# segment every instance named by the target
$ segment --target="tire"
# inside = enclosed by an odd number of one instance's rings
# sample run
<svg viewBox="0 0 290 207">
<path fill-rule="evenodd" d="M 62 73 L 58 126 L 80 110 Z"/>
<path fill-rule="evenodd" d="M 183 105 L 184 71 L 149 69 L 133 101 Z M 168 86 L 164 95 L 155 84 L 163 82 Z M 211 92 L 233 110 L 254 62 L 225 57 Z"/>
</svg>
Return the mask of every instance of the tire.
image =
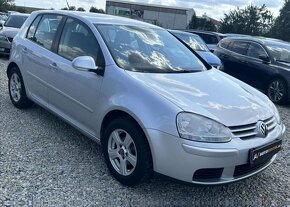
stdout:
<svg viewBox="0 0 290 207">
<path fill-rule="evenodd" d="M 133 186 L 143 182 L 147 181 L 151 178 L 153 170 L 152 164 L 152 160 L 150 148 L 145 136 L 142 130 L 138 124 L 129 118 L 125 117 L 121 117 L 112 121 L 106 128 L 101 142 L 104 155 L 106 163 L 112 175 L 121 183 L 126 186 Z M 121 166 L 121 162 L 123 163 Z"/>
<path fill-rule="evenodd" d="M 9 95 L 12 102 L 14 106 L 20 109 L 26 109 L 32 106 L 33 104 L 33 102 L 29 100 L 26 94 L 25 88 L 22 76 L 18 68 L 17 67 L 13 67 L 9 72 L 8 79 L 8 85 Z"/>
<path fill-rule="evenodd" d="M 279 78 L 275 78 L 269 82 L 267 89 L 267 95 L 272 102 L 276 104 L 284 104 L 286 101 L 287 103 L 288 93 L 288 87 L 286 83 L 283 79 Z"/>
</svg>

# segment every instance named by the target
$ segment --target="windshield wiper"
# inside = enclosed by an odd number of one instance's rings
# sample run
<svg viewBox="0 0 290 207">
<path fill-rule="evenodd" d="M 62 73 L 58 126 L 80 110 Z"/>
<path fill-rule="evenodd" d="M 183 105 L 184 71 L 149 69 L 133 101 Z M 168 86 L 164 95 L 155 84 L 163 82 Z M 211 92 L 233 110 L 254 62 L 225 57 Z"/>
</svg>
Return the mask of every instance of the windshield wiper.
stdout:
<svg viewBox="0 0 290 207">
<path fill-rule="evenodd" d="M 286 63 L 290 63 L 289 61 L 279 60 L 275 60 L 278 62 Z"/>
</svg>

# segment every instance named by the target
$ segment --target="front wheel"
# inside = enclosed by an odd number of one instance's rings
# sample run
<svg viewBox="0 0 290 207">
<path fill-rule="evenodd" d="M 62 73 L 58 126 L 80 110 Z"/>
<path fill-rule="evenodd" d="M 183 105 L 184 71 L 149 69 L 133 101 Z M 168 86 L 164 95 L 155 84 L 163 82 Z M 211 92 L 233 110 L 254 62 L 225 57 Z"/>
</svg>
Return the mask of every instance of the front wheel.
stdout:
<svg viewBox="0 0 290 207">
<path fill-rule="evenodd" d="M 152 162 L 150 149 L 145 136 L 141 128 L 133 121 L 131 119 L 122 117 L 112 121 L 105 130 L 104 136 L 102 140 L 102 145 L 103 151 L 105 158 L 106 163 L 112 175 L 120 182 L 124 185 L 129 186 L 133 186 L 150 178 L 152 173 Z"/>
<path fill-rule="evenodd" d="M 287 100 L 288 90 L 287 85 L 285 81 L 279 78 L 274 78 L 269 84 L 267 90 L 267 94 L 271 101 L 276 104 L 282 104 L 286 102 Z"/>
</svg>

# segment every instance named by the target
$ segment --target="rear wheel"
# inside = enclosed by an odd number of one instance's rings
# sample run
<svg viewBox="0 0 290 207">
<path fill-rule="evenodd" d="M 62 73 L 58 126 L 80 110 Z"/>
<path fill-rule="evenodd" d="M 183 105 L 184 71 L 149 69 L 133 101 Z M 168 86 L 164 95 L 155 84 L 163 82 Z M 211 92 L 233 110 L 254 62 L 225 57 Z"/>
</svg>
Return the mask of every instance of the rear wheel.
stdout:
<svg viewBox="0 0 290 207">
<path fill-rule="evenodd" d="M 271 101 L 277 104 L 282 104 L 286 102 L 287 100 L 288 90 L 286 82 L 280 78 L 275 78 L 269 83 L 267 91 L 267 94 Z"/>
<path fill-rule="evenodd" d="M 18 108 L 23 109 L 28 108 L 32 106 L 33 102 L 29 100 L 26 94 L 25 89 L 25 88 L 22 76 L 18 68 L 17 67 L 13 67 L 9 73 L 8 78 L 9 79 L 8 83 L 8 87 L 10 98 L 14 106 Z"/>
<path fill-rule="evenodd" d="M 105 130 L 104 136 L 102 140 L 102 145 L 103 151 L 105 158 L 106 163 L 112 175 L 120 182 L 124 185 L 129 186 L 133 186 L 139 183 L 147 180 L 151 177 L 152 171 L 152 162 L 150 149 L 145 136 L 141 128 L 135 122 L 130 119 L 125 117 L 121 117 L 114 120 L 109 124 Z"/>
</svg>

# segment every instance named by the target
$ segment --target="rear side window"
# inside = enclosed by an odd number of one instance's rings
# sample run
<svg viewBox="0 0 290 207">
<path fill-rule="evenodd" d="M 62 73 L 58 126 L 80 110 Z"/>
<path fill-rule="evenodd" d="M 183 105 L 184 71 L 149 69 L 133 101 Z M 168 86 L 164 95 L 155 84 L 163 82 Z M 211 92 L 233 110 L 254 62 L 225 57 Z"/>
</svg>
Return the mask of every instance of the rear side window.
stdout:
<svg viewBox="0 0 290 207">
<path fill-rule="evenodd" d="M 27 35 L 27 38 L 33 41 L 34 41 L 34 37 L 37 26 L 41 18 L 41 15 L 39 15 L 33 22 L 29 28 Z"/>
<path fill-rule="evenodd" d="M 247 55 L 248 56 L 259 59 L 259 56 L 268 56 L 264 49 L 262 48 L 263 47 L 255 43 L 251 43 L 248 50 Z"/>
<path fill-rule="evenodd" d="M 219 45 L 220 45 L 220 47 L 227 49 L 228 49 L 229 45 L 230 45 L 230 41 L 228 40 L 222 40 Z"/>
<path fill-rule="evenodd" d="M 63 32 L 61 36 L 58 50 L 58 54 L 69 60 L 72 60 L 77 57 L 82 56 L 90 56 L 97 60 L 100 49 L 99 45 L 94 35 L 90 29 L 84 24 L 78 20 L 70 18 L 68 18 L 64 27 Z"/>
<path fill-rule="evenodd" d="M 35 33 L 33 40 L 34 41 L 38 44 L 49 50 L 50 50 L 52 46 L 53 40 L 55 36 L 58 26 L 62 19 L 62 16 L 60 15 L 54 15 L 48 14 L 50 15 L 43 15 L 43 16 L 40 21 L 36 30 Z"/>
<path fill-rule="evenodd" d="M 233 42 L 233 43 L 229 49 L 232 51 L 242 55 L 246 55 L 247 54 L 248 46 L 249 48 L 249 43 L 245 42 L 242 42 L 237 41 Z"/>
</svg>

